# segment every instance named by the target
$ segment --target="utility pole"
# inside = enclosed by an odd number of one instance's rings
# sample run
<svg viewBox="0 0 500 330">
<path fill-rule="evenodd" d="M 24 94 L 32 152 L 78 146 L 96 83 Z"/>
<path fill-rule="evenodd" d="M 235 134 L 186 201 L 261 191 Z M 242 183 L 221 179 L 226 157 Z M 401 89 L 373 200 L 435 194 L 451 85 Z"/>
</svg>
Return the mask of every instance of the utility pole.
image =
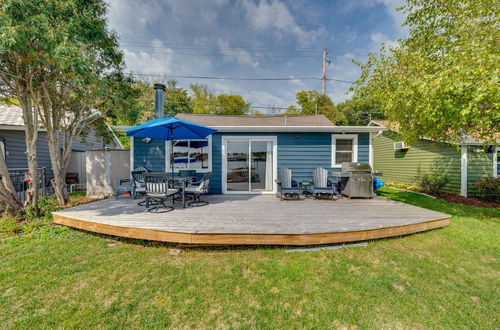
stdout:
<svg viewBox="0 0 500 330">
<path fill-rule="evenodd" d="M 327 67 L 327 54 L 329 53 L 328 49 L 325 48 L 323 52 L 322 65 L 322 95 L 325 95 L 326 93 L 326 83 L 327 79 L 326 75 Z"/>
</svg>

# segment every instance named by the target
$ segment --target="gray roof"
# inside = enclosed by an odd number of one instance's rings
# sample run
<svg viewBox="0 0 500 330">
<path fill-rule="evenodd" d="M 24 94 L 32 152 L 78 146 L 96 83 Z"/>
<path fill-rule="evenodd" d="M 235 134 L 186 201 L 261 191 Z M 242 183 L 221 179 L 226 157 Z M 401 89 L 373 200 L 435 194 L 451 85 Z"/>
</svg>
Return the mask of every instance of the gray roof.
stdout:
<svg viewBox="0 0 500 330">
<path fill-rule="evenodd" d="M 17 106 L 7 105 L 0 105 L 0 125 L 17 126 L 24 126 L 24 122 L 23 117 L 22 110 L 21 108 Z"/>
<path fill-rule="evenodd" d="M 177 118 L 202 125 L 216 127 L 231 126 L 335 126 L 328 118 L 323 115 L 303 116 L 286 116 L 282 115 L 276 116 L 257 116 L 235 115 L 222 115 L 200 114 L 193 114 L 181 113 L 176 115 Z"/>
</svg>

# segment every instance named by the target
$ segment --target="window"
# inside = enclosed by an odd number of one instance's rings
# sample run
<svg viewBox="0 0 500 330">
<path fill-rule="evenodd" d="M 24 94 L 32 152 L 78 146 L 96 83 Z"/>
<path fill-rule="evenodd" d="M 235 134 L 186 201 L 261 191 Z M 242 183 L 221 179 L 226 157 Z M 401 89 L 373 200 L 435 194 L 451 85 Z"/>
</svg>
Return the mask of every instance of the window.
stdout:
<svg viewBox="0 0 500 330">
<path fill-rule="evenodd" d="M 195 170 L 201 172 L 211 171 L 211 140 L 209 138 L 202 140 L 179 140 L 171 141 L 173 144 L 173 155 L 174 169 L 177 170 L 186 169 Z M 168 154 L 170 159 L 171 150 L 169 145 Z M 170 160 L 167 161 L 170 165 Z"/>
<path fill-rule="evenodd" d="M 332 134 L 332 167 L 340 167 L 343 162 L 357 162 L 358 138 L 357 134 Z"/>
<path fill-rule="evenodd" d="M 5 147 L 5 142 L 2 140 L 0 140 L 0 151 L 3 155 L 5 160 L 6 156 Z"/>
</svg>

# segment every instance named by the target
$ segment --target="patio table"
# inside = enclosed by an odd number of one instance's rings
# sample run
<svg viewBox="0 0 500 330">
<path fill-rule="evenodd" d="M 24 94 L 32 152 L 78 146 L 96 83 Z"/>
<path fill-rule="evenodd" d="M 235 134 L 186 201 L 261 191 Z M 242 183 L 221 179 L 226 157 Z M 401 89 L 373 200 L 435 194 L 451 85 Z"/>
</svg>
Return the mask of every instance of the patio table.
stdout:
<svg viewBox="0 0 500 330">
<path fill-rule="evenodd" d="M 170 181 L 179 182 L 181 185 L 181 189 L 182 203 L 184 209 L 186 206 L 185 200 L 186 202 L 185 193 L 185 189 L 189 181 L 190 182 L 193 178 L 190 176 L 172 176 L 171 173 L 159 172 L 151 172 L 147 174 L 162 174 Z"/>
<path fill-rule="evenodd" d="M 186 205 L 185 200 L 186 200 L 185 195 L 185 189 L 188 183 L 189 182 L 193 179 L 191 176 L 187 177 L 181 176 L 173 176 L 173 177 L 169 174 L 167 174 L 167 178 L 168 176 L 169 180 L 176 181 L 181 183 L 182 201 L 183 208 L 185 208 Z"/>
</svg>

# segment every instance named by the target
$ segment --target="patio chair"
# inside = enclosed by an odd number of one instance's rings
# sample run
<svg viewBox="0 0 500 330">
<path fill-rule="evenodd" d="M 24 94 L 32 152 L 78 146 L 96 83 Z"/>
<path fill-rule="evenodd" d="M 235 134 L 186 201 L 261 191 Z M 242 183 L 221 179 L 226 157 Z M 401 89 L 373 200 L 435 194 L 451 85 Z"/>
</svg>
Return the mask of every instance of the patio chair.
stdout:
<svg viewBox="0 0 500 330">
<path fill-rule="evenodd" d="M 117 198 L 123 193 L 129 194 L 132 195 L 133 187 L 132 180 L 130 179 L 119 179 L 116 190 L 115 195 L 115 199 L 119 199 Z"/>
<path fill-rule="evenodd" d="M 292 179 L 292 171 L 287 168 L 278 168 L 278 177 L 276 181 L 278 186 L 278 191 L 281 202 L 284 196 L 289 195 L 295 195 L 298 200 L 301 192 L 299 185 L 297 181 Z"/>
<path fill-rule="evenodd" d="M 325 194 L 331 196 L 332 200 L 335 198 L 336 188 L 332 181 L 328 180 L 328 172 L 326 169 L 319 167 L 321 168 L 316 168 L 313 172 L 313 198 L 316 199 L 320 195 Z"/>
<path fill-rule="evenodd" d="M 165 204 L 168 198 L 172 197 L 172 205 L 174 202 L 174 196 L 179 193 L 179 189 L 174 189 L 169 187 L 168 180 L 165 174 L 150 174 L 146 173 L 144 176 L 145 184 L 145 193 L 146 197 L 145 204 L 148 212 L 162 213 L 167 212 L 174 210 L 174 207 L 169 205 Z M 150 209 L 150 204 L 152 206 Z"/>
<path fill-rule="evenodd" d="M 192 182 L 185 190 L 186 194 L 192 195 L 193 201 L 189 202 L 188 205 L 194 207 L 204 206 L 210 203 L 207 201 L 201 200 L 201 195 L 208 193 L 209 189 L 210 182 L 211 172 L 207 172 L 202 179 L 196 182 Z"/>
<path fill-rule="evenodd" d="M 180 177 L 192 177 L 193 181 L 197 180 L 196 179 L 196 170 L 179 170 L 178 175 Z"/>
<path fill-rule="evenodd" d="M 142 167 L 143 168 L 138 168 L 134 169 L 131 173 L 132 177 L 133 188 L 132 189 L 132 195 L 133 199 L 136 199 L 138 194 L 145 194 L 146 190 L 145 189 L 145 182 L 144 178 L 145 174 L 149 172 L 150 171 L 146 168 Z"/>
</svg>

